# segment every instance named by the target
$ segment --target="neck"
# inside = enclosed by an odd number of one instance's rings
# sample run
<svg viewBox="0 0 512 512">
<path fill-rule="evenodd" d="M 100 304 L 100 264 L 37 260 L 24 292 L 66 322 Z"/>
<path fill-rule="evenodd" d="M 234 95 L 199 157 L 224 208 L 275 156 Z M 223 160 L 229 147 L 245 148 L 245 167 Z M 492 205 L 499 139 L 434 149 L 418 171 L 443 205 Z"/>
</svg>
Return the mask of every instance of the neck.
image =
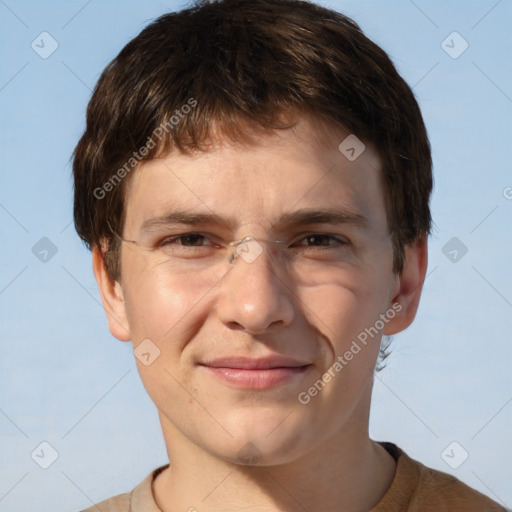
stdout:
<svg viewBox="0 0 512 512">
<path fill-rule="evenodd" d="M 290 463 L 270 466 L 247 466 L 220 459 L 203 450 L 189 441 L 165 418 L 161 418 L 164 435 L 171 463 L 169 467 L 158 476 L 153 485 L 153 492 L 159 508 L 164 512 L 179 510 L 203 512 L 228 512 L 244 510 L 257 510 L 261 512 L 333 512 L 343 510 L 354 512 L 367 512 L 378 503 L 391 484 L 395 473 L 396 465 L 390 454 L 380 445 L 368 437 L 368 414 L 353 421 L 323 444 Z"/>
</svg>

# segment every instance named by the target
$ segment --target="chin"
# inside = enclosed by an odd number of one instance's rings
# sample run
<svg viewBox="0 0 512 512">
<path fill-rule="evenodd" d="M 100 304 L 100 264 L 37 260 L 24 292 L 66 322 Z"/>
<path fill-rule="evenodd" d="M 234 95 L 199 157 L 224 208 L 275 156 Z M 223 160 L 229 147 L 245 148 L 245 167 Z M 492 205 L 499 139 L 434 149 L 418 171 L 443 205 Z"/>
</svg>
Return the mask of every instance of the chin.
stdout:
<svg viewBox="0 0 512 512">
<path fill-rule="evenodd" d="M 211 450 L 215 456 L 237 465 L 254 466 L 272 466 L 290 463 L 309 452 L 308 443 L 304 436 L 303 425 L 291 425 L 282 419 L 287 416 L 280 415 L 279 421 L 249 421 L 247 425 L 239 425 L 238 430 L 229 441 L 216 446 Z M 211 444 L 211 437 L 208 442 Z"/>
</svg>

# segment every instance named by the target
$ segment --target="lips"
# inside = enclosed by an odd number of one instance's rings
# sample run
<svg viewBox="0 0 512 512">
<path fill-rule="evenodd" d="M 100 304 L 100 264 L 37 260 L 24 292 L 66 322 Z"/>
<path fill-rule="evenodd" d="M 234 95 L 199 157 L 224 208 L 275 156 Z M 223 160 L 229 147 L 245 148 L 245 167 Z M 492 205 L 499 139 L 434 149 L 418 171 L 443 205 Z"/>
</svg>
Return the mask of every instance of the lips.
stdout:
<svg viewBox="0 0 512 512">
<path fill-rule="evenodd" d="M 271 357 L 256 359 L 236 357 L 232 357 L 217 359 L 200 365 L 204 367 L 217 379 L 231 387 L 248 390 L 260 390 L 272 388 L 285 383 L 289 382 L 303 374 L 312 364 L 291 358 L 282 356 L 273 356 Z"/>
<path fill-rule="evenodd" d="M 257 359 L 234 357 L 223 358 L 204 363 L 205 366 L 216 368 L 227 368 L 240 369 L 255 370 L 279 368 L 294 368 L 306 366 L 310 363 L 300 361 L 284 356 L 274 356 L 270 357 Z"/>
</svg>

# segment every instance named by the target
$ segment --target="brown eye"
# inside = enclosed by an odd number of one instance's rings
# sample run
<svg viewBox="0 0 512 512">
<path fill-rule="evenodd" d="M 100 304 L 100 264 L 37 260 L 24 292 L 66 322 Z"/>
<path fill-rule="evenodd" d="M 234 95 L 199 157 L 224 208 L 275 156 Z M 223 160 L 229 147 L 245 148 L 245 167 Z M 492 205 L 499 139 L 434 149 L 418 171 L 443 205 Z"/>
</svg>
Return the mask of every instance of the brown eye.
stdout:
<svg viewBox="0 0 512 512">
<path fill-rule="evenodd" d="M 182 233 L 182 234 L 165 237 L 154 246 L 154 250 L 160 250 L 171 257 L 182 258 L 200 258 L 212 256 L 220 246 L 212 241 L 212 237 L 199 233 Z"/>
<path fill-rule="evenodd" d="M 162 245 L 170 243 L 178 243 L 178 245 L 189 246 L 202 246 L 201 242 L 205 240 L 205 236 L 198 234 L 192 233 L 190 234 L 186 234 L 164 240 Z"/>
<path fill-rule="evenodd" d="M 307 243 L 299 243 L 299 245 L 310 247 L 318 247 L 322 248 L 337 247 L 341 246 L 348 245 L 348 241 L 344 239 L 337 236 L 326 234 L 309 234 L 301 238 L 299 242 L 305 241 Z"/>
</svg>

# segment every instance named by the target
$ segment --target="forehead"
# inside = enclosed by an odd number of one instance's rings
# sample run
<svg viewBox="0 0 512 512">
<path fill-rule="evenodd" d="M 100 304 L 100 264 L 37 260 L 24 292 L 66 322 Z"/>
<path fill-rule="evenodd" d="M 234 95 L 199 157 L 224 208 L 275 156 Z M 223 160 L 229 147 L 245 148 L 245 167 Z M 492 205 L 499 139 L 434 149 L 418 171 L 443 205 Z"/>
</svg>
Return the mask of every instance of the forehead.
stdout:
<svg viewBox="0 0 512 512">
<path fill-rule="evenodd" d="M 255 130 L 251 144 L 234 143 L 227 139 L 217 139 L 209 151 L 186 155 L 175 151 L 141 164 L 133 173 L 127 185 L 125 200 L 126 228 L 139 229 L 148 219 L 164 215 L 170 210 L 186 210 L 212 214 L 231 219 L 234 225 L 264 224 L 268 227 L 278 222 L 280 217 L 296 210 L 319 208 L 339 208 L 368 218 L 376 229 L 386 229 L 384 201 L 381 183 L 381 160 L 372 144 L 364 143 L 348 132 L 302 118 L 294 128 L 263 133 Z"/>
</svg>

